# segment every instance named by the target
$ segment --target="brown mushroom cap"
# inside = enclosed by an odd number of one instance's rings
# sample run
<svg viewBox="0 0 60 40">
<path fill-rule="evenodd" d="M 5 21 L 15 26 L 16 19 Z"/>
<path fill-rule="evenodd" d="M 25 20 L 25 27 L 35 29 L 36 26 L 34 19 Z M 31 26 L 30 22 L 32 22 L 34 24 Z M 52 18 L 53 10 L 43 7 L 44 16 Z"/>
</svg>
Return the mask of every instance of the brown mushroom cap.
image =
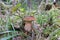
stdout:
<svg viewBox="0 0 60 40">
<path fill-rule="evenodd" d="M 34 21 L 36 19 L 32 16 L 28 16 L 23 19 L 25 21 Z"/>
</svg>

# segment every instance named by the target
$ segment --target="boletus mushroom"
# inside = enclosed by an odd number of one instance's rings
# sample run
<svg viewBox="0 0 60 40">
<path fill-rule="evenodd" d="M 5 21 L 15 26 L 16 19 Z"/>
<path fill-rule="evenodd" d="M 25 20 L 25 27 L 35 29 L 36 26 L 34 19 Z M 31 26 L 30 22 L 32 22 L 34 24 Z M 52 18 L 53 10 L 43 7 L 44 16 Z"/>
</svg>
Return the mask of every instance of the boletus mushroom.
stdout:
<svg viewBox="0 0 60 40">
<path fill-rule="evenodd" d="M 28 17 L 24 17 L 24 19 L 23 19 L 25 24 L 24 29 L 26 32 L 26 33 L 31 31 L 32 29 L 32 21 L 34 21 L 36 19 L 32 16 L 26 16 Z"/>
</svg>

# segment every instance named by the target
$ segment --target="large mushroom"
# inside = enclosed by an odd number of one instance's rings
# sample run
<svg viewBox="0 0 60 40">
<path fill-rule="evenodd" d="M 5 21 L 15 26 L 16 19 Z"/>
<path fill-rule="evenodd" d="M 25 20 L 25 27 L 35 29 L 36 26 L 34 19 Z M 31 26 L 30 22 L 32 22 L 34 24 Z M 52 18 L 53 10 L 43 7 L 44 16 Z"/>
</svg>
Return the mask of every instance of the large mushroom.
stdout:
<svg viewBox="0 0 60 40">
<path fill-rule="evenodd" d="M 36 19 L 32 16 L 26 16 L 28 17 L 24 17 L 24 19 L 23 19 L 25 24 L 24 29 L 26 32 L 30 32 L 32 29 L 32 21 L 34 21 Z"/>
</svg>

